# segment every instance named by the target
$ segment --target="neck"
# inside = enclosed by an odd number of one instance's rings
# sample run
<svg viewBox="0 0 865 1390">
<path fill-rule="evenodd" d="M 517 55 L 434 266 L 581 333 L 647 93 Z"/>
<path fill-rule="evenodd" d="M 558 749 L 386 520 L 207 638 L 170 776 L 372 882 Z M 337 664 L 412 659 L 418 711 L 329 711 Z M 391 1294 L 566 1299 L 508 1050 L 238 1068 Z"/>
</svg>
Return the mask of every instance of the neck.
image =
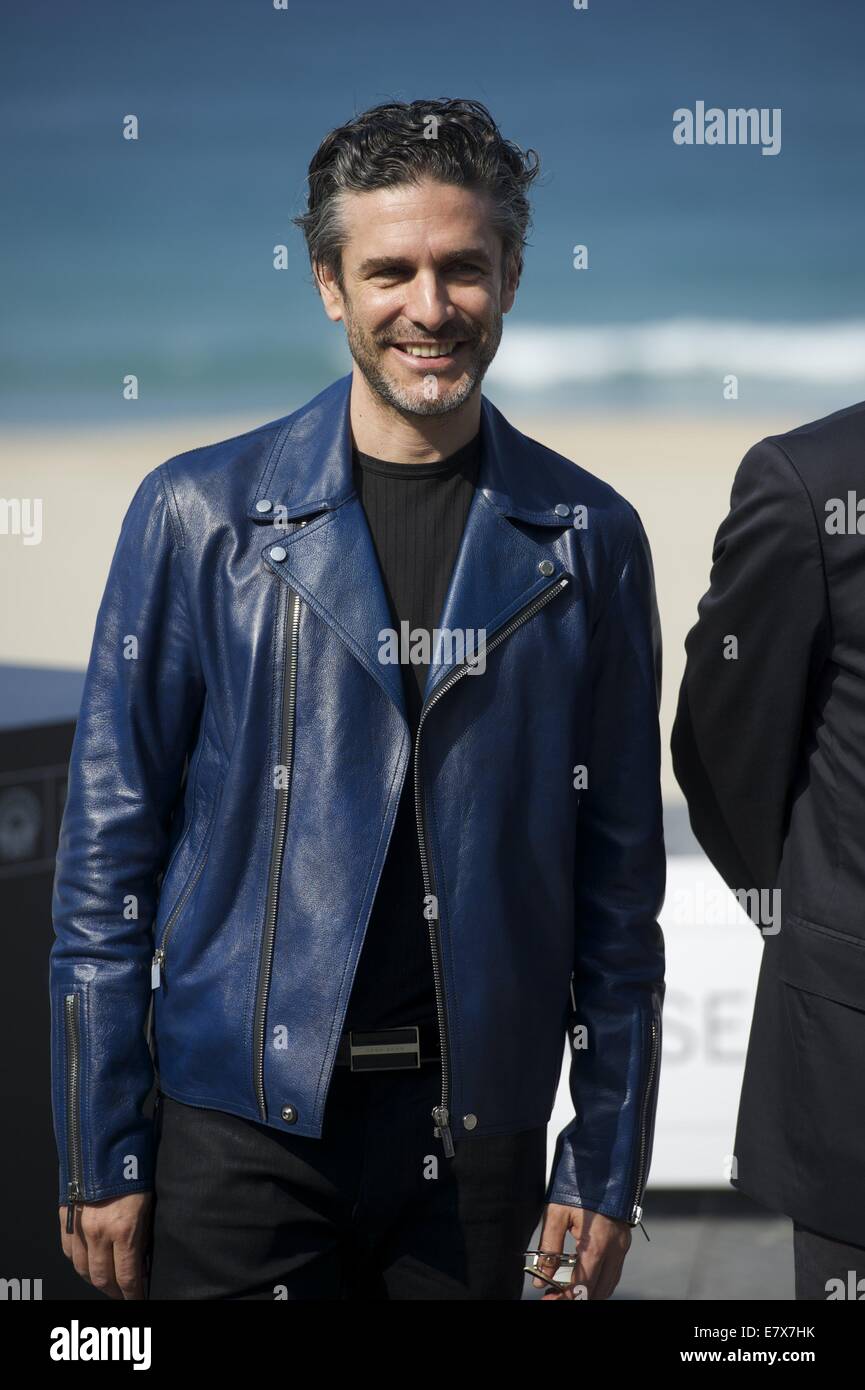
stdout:
<svg viewBox="0 0 865 1390">
<path fill-rule="evenodd" d="M 477 388 L 460 408 L 435 416 L 414 415 L 389 406 L 370 387 L 356 367 L 353 372 L 350 402 L 350 421 L 354 444 L 358 451 L 374 457 L 407 464 L 421 464 L 435 462 L 449 457 L 475 437 L 480 427 L 481 393 Z"/>
</svg>

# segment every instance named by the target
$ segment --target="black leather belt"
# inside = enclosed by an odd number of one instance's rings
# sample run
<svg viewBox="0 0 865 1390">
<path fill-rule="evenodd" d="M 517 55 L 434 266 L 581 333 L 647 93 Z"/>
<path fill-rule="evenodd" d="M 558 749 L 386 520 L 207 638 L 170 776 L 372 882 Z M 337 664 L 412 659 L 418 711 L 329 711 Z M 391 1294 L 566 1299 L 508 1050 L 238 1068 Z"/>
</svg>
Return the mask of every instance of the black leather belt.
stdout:
<svg viewBox="0 0 865 1390">
<path fill-rule="evenodd" d="M 353 1071 L 373 1071 L 397 1069 L 418 1069 L 423 1063 L 440 1061 L 438 1029 L 427 1025 L 369 1031 L 350 1030 L 342 1034 L 337 1052 L 336 1065 L 348 1066 Z"/>
</svg>

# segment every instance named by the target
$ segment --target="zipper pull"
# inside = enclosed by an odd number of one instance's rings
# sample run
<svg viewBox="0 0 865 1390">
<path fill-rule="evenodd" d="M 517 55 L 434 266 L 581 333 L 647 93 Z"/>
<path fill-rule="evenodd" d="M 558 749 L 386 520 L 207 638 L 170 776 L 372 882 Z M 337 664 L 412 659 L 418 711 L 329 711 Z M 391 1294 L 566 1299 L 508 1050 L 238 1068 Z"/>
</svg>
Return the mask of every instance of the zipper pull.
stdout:
<svg viewBox="0 0 865 1390">
<path fill-rule="evenodd" d="M 161 948 L 157 948 L 152 959 L 151 974 L 151 989 L 154 990 L 160 987 L 161 983 L 165 956 L 165 951 Z"/>
<path fill-rule="evenodd" d="M 648 1234 L 642 1222 L 643 1209 L 641 1205 L 636 1204 L 632 1211 L 632 1215 L 630 1224 L 633 1226 L 639 1225 L 642 1230 L 645 1237 L 649 1240 Z"/>
<path fill-rule="evenodd" d="M 80 1190 L 78 1186 L 75 1182 L 69 1182 L 68 1187 L 67 1216 L 66 1225 L 66 1232 L 70 1235 L 74 1230 L 74 1218 L 75 1206 L 80 1200 Z"/>
<path fill-rule="evenodd" d="M 446 1107 L 434 1106 L 432 1113 L 433 1117 L 436 1122 L 434 1133 L 437 1138 L 441 1138 L 444 1146 L 445 1155 L 450 1158 L 454 1157 L 455 1151 L 449 1124 L 449 1113 Z"/>
</svg>

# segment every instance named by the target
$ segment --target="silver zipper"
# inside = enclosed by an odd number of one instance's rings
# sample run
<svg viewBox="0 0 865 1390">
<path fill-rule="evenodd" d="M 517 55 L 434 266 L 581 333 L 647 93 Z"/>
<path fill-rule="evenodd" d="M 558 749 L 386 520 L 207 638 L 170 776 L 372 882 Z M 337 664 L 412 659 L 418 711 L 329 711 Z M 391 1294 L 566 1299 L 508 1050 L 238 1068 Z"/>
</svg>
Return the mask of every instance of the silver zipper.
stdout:
<svg viewBox="0 0 865 1390">
<path fill-rule="evenodd" d="M 449 1120 L 450 1067 L 447 1022 L 442 976 L 438 905 L 426 844 L 420 756 L 420 738 L 424 721 L 431 708 L 471 667 L 472 663 L 464 662 L 445 679 L 422 709 L 415 740 L 414 756 L 416 821 L 425 895 L 434 913 L 428 919 L 440 1044 L 441 1068 L 441 1095 L 439 1104 L 433 1108 L 434 1135 L 442 1140 L 446 1157 L 453 1157 L 455 1152 Z M 485 647 L 485 652 L 491 651 L 569 584 L 568 578 L 562 578 L 546 589 L 510 621 Z"/>
<path fill-rule="evenodd" d="M 186 885 L 180 897 L 171 912 L 165 924 L 160 943 L 153 955 L 151 966 L 151 990 L 159 989 L 164 975 L 167 943 L 183 908 L 191 895 L 207 861 L 209 850 L 209 841 L 215 822 L 215 815 L 208 828 L 203 855 Z"/>
<path fill-rule="evenodd" d="M 76 1204 L 83 1200 L 83 1166 L 81 1148 L 80 1115 L 80 1046 L 79 995 L 71 992 L 64 997 L 64 1020 L 66 1047 L 66 1114 L 68 1165 L 67 1211 L 66 1232 L 72 1233 L 74 1226 L 74 1212 Z"/>
<path fill-rule="evenodd" d="M 645 1159 L 648 1104 L 651 1096 L 656 1063 L 658 1036 L 657 1023 L 653 1013 L 651 1029 L 652 1037 L 649 1066 L 642 1108 L 639 1157 L 636 1186 L 631 1215 L 631 1224 L 640 1224 L 642 1217 L 642 1200 L 645 1177 Z"/>
<path fill-rule="evenodd" d="M 300 595 L 289 589 L 286 604 L 286 641 L 287 649 L 282 704 L 282 727 L 279 766 L 286 768 L 285 786 L 278 789 L 268 886 L 267 906 L 254 1020 L 254 1082 L 261 1119 L 266 1123 L 267 1111 L 264 1090 L 264 1045 L 267 1002 L 273 958 L 280 876 L 286 835 L 293 752 L 299 629 L 301 606 Z"/>
</svg>

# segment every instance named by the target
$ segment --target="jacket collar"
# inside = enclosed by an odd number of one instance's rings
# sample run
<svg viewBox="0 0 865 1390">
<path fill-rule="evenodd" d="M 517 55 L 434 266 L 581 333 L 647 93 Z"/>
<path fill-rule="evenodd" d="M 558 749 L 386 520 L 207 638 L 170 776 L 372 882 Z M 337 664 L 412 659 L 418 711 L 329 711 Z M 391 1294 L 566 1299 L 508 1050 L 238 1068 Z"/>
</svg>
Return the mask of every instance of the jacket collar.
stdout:
<svg viewBox="0 0 865 1390">
<path fill-rule="evenodd" d="M 335 509 L 355 495 L 352 467 L 352 445 L 349 410 L 352 373 L 347 373 L 287 418 L 275 437 L 261 475 L 249 501 L 247 516 L 257 522 L 272 522 L 274 517 L 295 520 L 312 513 Z M 536 470 L 530 466 L 533 442 L 513 427 L 487 397 L 482 395 L 480 429 L 482 450 L 477 486 L 499 513 L 539 525 L 563 526 L 562 518 L 553 509 L 558 499 L 547 500 L 541 493 Z"/>
<path fill-rule="evenodd" d="M 394 626 L 369 527 L 353 481 L 349 409 L 351 373 L 335 382 L 287 420 L 276 436 L 248 508 L 248 516 L 263 525 L 267 542 L 260 551 L 264 564 L 298 592 L 323 621 L 327 623 L 376 680 L 405 719 L 401 667 L 380 661 L 382 632 Z M 507 517 L 560 528 L 567 523 L 553 507 L 564 499 L 547 499 L 537 463 L 539 446 L 515 429 L 485 397 L 481 397 L 481 466 L 438 627 L 484 634 L 485 643 L 540 592 L 558 583 L 567 573 L 555 553 L 510 524 Z M 457 663 L 457 649 L 451 645 L 429 668 L 424 699 Z"/>
</svg>

